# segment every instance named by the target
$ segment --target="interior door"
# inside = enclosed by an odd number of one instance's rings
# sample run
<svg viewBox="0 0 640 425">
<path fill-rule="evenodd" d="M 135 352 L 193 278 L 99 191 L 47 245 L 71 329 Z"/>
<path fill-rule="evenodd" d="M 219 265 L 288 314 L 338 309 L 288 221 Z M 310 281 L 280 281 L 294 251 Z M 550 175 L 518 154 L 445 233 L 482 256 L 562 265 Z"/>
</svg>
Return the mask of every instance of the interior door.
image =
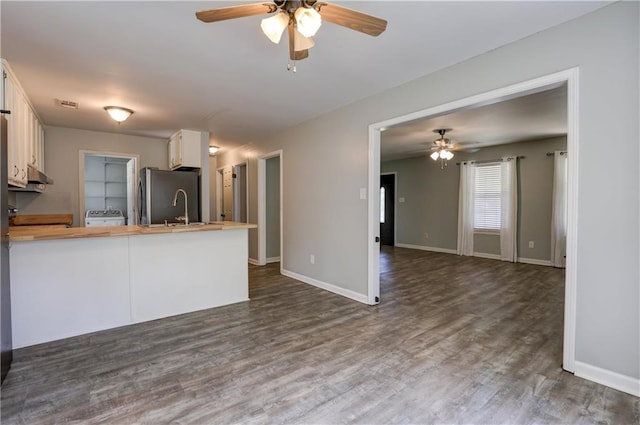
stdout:
<svg viewBox="0 0 640 425">
<path fill-rule="evenodd" d="M 380 176 L 380 214 L 380 236 L 382 245 L 394 246 L 395 242 L 395 174 L 385 174 Z"/>
<path fill-rule="evenodd" d="M 233 170 L 232 166 L 227 166 L 223 168 L 223 184 L 222 209 L 221 220 L 229 221 L 233 220 Z"/>
<path fill-rule="evenodd" d="M 247 220 L 247 193 L 246 174 L 247 168 L 246 164 L 233 166 L 233 199 L 234 197 L 233 206 L 233 221 L 245 223 Z"/>
</svg>

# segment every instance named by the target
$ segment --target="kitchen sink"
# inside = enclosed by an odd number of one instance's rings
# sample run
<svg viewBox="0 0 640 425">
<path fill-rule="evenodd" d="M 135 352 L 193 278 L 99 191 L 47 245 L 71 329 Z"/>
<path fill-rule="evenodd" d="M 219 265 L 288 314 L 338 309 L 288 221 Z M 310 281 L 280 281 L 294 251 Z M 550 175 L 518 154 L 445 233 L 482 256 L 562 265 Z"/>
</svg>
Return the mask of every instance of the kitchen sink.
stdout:
<svg viewBox="0 0 640 425">
<path fill-rule="evenodd" d="M 168 223 L 148 224 L 142 226 L 153 228 L 160 227 L 191 227 L 202 226 L 208 223 L 200 222 L 192 222 L 187 225 L 183 223 Z"/>
</svg>

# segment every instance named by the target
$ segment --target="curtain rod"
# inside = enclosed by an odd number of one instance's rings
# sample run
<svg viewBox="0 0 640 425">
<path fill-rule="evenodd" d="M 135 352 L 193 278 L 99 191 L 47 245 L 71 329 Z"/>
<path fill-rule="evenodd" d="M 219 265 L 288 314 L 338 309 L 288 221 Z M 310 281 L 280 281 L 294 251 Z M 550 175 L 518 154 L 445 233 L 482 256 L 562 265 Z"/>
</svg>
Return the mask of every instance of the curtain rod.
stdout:
<svg viewBox="0 0 640 425">
<path fill-rule="evenodd" d="M 554 152 L 548 152 L 547 151 L 546 156 L 554 156 Z M 560 155 L 566 155 L 567 153 L 567 151 L 560 151 Z"/>
<path fill-rule="evenodd" d="M 474 164 L 478 164 L 496 162 L 502 162 L 502 159 L 495 159 L 491 160 L 474 160 L 462 161 L 465 162 L 469 162 Z M 523 159 L 527 157 L 523 156 L 517 156 L 514 158 L 519 159 Z M 461 162 L 456 162 L 456 165 L 460 165 Z"/>
</svg>

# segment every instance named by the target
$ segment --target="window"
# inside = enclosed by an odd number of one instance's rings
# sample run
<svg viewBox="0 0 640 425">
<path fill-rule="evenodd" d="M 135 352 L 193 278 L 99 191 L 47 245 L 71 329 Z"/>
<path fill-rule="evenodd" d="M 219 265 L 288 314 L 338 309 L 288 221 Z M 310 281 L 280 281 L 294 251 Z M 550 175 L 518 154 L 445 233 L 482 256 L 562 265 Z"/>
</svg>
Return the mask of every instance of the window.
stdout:
<svg viewBox="0 0 640 425">
<path fill-rule="evenodd" d="M 501 225 L 501 164 L 488 164 L 476 166 L 475 186 L 474 229 L 477 231 L 486 231 L 493 232 L 500 231 Z"/>
<path fill-rule="evenodd" d="M 385 223 L 385 188 L 381 186 L 380 191 L 380 222 L 381 224 Z"/>
</svg>

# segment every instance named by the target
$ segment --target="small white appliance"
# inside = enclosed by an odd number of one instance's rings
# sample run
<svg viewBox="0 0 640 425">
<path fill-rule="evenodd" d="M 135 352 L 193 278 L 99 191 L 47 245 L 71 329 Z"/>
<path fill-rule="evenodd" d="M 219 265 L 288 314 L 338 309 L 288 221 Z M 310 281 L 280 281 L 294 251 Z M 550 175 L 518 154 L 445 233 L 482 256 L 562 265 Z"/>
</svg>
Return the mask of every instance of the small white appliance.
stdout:
<svg viewBox="0 0 640 425">
<path fill-rule="evenodd" d="M 107 209 L 105 210 L 87 210 L 85 217 L 85 226 L 88 227 L 111 226 L 120 226 L 125 225 L 125 218 L 121 210 L 113 209 Z"/>
</svg>

